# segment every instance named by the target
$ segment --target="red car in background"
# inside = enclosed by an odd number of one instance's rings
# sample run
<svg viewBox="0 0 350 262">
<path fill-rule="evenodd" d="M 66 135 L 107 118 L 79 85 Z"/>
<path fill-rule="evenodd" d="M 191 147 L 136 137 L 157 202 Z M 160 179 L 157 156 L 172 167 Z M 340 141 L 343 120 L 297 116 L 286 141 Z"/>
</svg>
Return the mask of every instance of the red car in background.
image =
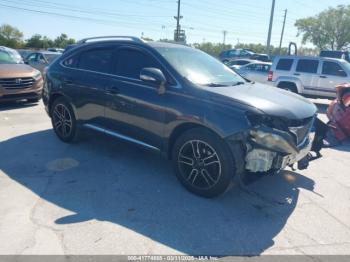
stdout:
<svg viewBox="0 0 350 262">
<path fill-rule="evenodd" d="M 330 105 L 327 110 L 327 115 L 330 121 L 329 125 L 333 133 L 337 140 L 342 141 L 350 137 L 350 83 L 346 84 L 343 84 L 336 87 L 337 99 L 333 101 Z"/>
</svg>

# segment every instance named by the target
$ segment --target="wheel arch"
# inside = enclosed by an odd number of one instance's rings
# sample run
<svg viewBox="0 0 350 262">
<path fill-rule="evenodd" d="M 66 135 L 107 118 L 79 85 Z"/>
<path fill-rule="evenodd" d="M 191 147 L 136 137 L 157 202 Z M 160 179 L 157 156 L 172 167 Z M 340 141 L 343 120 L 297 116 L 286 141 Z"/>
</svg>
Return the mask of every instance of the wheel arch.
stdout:
<svg viewBox="0 0 350 262">
<path fill-rule="evenodd" d="M 217 131 L 202 124 L 198 123 L 194 123 L 190 122 L 192 123 L 182 123 L 178 125 L 174 128 L 170 134 L 169 138 L 164 151 L 165 151 L 166 156 L 168 159 L 172 159 L 172 150 L 174 145 L 176 141 L 181 135 L 189 130 L 197 128 L 201 128 L 206 130 L 222 138 L 222 136 Z"/>
<path fill-rule="evenodd" d="M 68 97 L 61 93 L 57 92 L 58 93 L 51 94 L 50 98 L 48 102 L 49 115 L 51 118 L 51 112 L 52 106 L 55 101 L 60 98 L 64 98 L 71 106 L 73 109 L 75 115 L 77 115 L 76 113 L 76 109 L 73 104 L 72 104 L 70 99 Z"/>
<path fill-rule="evenodd" d="M 284 85 L 291 86 L 295 87 L 295 88 L 298 93 L 302 93 L 303 90 L 302 87 L 301 81 L 299 79 L 289 78 L 280 78 L 275 82 L 277 82 L 276 85 L 278 87 L 282 87 Z"/>
</svg>

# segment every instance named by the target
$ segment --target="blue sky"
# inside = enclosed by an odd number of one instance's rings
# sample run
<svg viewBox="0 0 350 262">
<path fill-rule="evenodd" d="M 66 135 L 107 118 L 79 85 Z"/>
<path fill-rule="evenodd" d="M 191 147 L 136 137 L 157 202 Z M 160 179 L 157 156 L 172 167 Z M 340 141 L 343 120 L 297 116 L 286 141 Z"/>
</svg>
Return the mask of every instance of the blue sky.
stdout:
<svg viewBox="0 0 350 262">
<path fill-rule="evenodd" d="M 177 8 L 177 0 L 43 0 L 0 0 L 0 24 L 7 23 L 18 27 L 24 34 L 26 39 L 36 32 L 54 38 L 61 33 L 66 33 L 71 37 L 78 39 L 89 36 L 104 35 L 130 35 L 141 36 L 142 32 L 146 36 L 156 40 L 160 38 L 172 38 L 176 22 L 174 18 Z M 266 43 L 271 4 L 271 0 L 181 0 L 182 4 L 181 13 L 183 17 L 181 24 L 187 33 L 188 43 L 208 41 L 217 42 L 223 42 L 223 30 L 228 31 L 226 43 L 235 44 L 239 41 L 245 43 Z M 284 9 L 288 9 L 288 13 L 285 34 L 284 47 L 291 41 L 295 41 L 300 45 L 301 39 L 296 37 L 297 32 L 294 25 L 296 19 L 314 15 L 330 6 L 335 6 L 341 4 L 350 4 L 350 0 L 276 0 L 276 6 L 272 39 L 272 45 L 278 45 L 282 26 Z"/>
</svg>

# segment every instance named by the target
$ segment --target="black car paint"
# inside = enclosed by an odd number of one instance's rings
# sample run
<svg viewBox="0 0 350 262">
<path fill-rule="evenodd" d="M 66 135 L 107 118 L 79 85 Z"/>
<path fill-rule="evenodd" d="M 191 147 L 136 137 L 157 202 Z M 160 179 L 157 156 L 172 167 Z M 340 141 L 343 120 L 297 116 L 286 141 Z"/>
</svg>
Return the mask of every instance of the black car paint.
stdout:
<svg viewBox="0 0 350 262">
<path fill-rule="evenodd" d="M 313 116 L 316 112 L 316 108 L 313 104 L 298 96 L 267 86 L 249 83 L 237 86 L 223 87 L 206 87 L 196 85 L 181 77 L 167 61 L 153 47 L 161 44 L 154 43 L 146 44 L 122 41 L 102 41 L 97 43 L 88 43 L 75 46 L 68 50 L 57 60 L 51 65 L 47 73 L 43 100 L 49 113 L 53 98 L 58 95 L 65 96 L 71 104 L 80 124 L 91 123 L 140 141 L 160 150 L 164 155 L 168 155 L 172 136 L 183 128 L 191 126 L 202 126 L 211 130 L 224 139 L 248 130 L 252 127 L 246 117 L 246 112 L 252 112 L 256 114 L 266 114 L 283 118 L 300 119 Z M 148 54 L 159 62 L 160 68 L 168 80 L 165 94 L 159 94 L 156 86 L 137 79 L 131 79 L 115 75 L 111 73 L 100 73 L 66 67 L 61 63 L 67 58 L 87 49 L 110 45 L 116 48 L 136 48 Z M 171 48 L 172 44 L 164 44 Z"/>
</svg>

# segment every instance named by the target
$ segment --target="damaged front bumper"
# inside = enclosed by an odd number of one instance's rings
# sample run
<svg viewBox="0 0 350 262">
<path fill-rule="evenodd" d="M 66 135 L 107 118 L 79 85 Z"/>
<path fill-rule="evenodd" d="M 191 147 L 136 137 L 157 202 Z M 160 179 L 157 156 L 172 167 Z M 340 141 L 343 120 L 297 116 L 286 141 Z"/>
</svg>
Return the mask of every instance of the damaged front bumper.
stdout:
<svg viewBox="0 0 350 262">
<path fill-rule="evenodd" d="M 312 148 L 313 140 L 313 136 L 311 132 L 311 127 L 299 145 L 296 145 L 295 141 L 290 133 L 288 132 L 266 127 L 262 127 L 260 128 L 254 128 L 245 134 L 243 141 L 245 141 L 245 153 L 241 160 L 244 160 L 244 165 L 243 169 L 247 171 L 256 173 L 259 172 L 265 172 L 282 170 L 288 166 L 292 166 L 298 162 L 298 169 L 305 169 L 308 167 L 309 159 L 309 154 Z"/>
<path fill-rule="evenodd" d="M 273 152 L 273 151 L 256 146 L 255 147 L 250 144 L 247 145 L 250 149 L 247 153 L 245 159 L 245 169 L 251 172 L 267 172 L 271 170 L 281 170 L 298 162 L 298 169 L 306 169 L 308 165 L 308 155 L 312 147 L 312 142 L 310 138 L 305 145 L 297 151 L 290 154 L 283 153 L 279 152 Z"/>
</svg>

